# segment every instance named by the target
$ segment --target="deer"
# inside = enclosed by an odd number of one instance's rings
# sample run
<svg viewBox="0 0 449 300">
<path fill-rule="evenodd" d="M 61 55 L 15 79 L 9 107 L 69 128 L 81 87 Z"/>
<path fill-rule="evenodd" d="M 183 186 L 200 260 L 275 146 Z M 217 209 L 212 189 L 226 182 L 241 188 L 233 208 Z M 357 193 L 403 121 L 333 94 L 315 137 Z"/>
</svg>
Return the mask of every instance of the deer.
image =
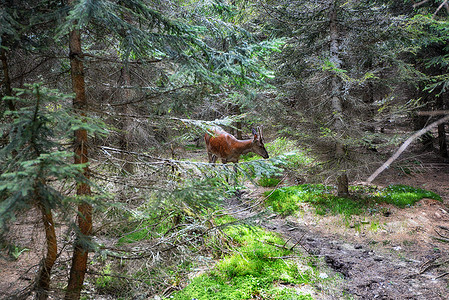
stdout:
<svg viewBox="0 0 449 300">
<path fill-rule="evenodd" d="M 217 127 L 208 131 L 204 137 L 208 154 L 209 163 L 215 163 L 219 157 L 224 165 L 229 162 L 238 163 L 240 156 L 247 153 L 252 152 L 266 159 L 270 157 L 264 145 L 264 141 L 261 128 L 257 126 L 257 132 L 253 127 L 252 131 L 253 135 L 252 139 L 240 140 L 236 139 L 235 137 L 222 129 Z"/>
</svg>

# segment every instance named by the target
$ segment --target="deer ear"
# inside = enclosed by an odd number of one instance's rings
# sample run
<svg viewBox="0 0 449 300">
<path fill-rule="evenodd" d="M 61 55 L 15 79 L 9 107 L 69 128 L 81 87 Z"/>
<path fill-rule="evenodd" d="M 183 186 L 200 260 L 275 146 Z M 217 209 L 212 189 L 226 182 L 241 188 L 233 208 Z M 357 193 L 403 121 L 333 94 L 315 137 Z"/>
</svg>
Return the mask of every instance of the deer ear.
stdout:
<svg viewBox="0 0 449 300">
<path fill-rule="evenodd" d="M 252 130 L 253 135 L 257 135 L 257 133 L 255 129 L 253 127 Z"/>
</svg>

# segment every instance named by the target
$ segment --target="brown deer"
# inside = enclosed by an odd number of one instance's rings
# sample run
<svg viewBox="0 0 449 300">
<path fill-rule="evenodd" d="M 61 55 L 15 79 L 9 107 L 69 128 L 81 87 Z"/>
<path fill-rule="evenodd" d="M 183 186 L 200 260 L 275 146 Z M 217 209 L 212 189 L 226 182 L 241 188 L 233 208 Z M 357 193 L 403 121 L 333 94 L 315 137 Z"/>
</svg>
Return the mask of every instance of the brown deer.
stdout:
<svg viewBox="0 0 449 300">
<path fill-rule="evenodd" d="M 264 141 L 261 128 L 257 126 L 257 132 L 253 128 L 253 138 L 245 140 L 238 140 L 232 135 L 224 131 L 220 128 L 214 128 L 204 135 L 209 161 L 211 163 L 215 163 L 219 157 L 224 164 L 229 162 L 238 163 L 240 156 L 247 153 L 252 152 L 266 159 L 270 157 L 264 145 Z"/>
</svg>

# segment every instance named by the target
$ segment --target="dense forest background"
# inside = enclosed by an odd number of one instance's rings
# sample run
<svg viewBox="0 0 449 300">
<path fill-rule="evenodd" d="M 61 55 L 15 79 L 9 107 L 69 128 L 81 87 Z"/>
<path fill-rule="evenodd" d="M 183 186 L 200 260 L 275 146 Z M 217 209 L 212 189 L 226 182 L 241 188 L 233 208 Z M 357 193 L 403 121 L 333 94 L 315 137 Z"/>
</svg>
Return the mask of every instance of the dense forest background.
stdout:
<svg viewBox="0 0 449 300">
<path fill-rule="evenodd" d="M 214 221 L 223 200 L 240 194 L 245 181 L 261 178 L 283 177 L 297 183 L 321 183 L 333 185 L 338 196 L 350 197 L 349 184 L 366 180 L 411 134 L 435 122 L 435 127 L 422 132 L 416 143 L 421 151 L 435 151 L 444 159 L 448 158 L 447 140 L 449 37 L 449 7 L 446 0 L 410 1 L 365 0 L 264 1 L 238 0 L 160 1 L 134 0 L 112 1 L 25 1 L 3 0 L 0 9 L 0 55 L 2 67 L 0 97 L 0 214 L 1 244 L 4 254 L 19 250 L 10 232 L 15 220 L 34 217 L 35 230 L 46 236 L 35 247 L 41 262 L 27 267 L 34 272 L 28 286 L 1 292 L 2 296 L 76 299 L 103 294 L 130 299 L 135 295 L 169 294 L 188 273 L 182 264 L 222 256 L 227 242 L 221 225 Z M 205 131 L 219 125 L 240 139 L 249 138 L 252 128 L 262 125 L 270 160 L 251 158 L 235 166 L 208 164 L 203 138 Z M 314 163 L 292 163 L 295 153 L 277 151 L 282 143 L 305 152 Z M 132 233 L 144 235 L 145 239 L 135 248 L 125 242 Z M 105 278 L 105 272 L 116 279 L 101 285 L 96 278 Z M 86 289 L 88 279 L 98 283 Z M 214 242 L 206 242 L 213 235 Z"/>
</svg>

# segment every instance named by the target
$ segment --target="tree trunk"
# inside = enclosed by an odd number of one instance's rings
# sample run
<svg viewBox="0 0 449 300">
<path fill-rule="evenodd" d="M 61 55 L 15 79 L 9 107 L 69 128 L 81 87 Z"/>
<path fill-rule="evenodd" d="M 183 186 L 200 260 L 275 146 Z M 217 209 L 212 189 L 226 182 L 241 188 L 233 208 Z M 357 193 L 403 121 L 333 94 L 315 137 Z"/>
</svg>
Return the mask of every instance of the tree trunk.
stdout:
<svg viewBox="0 0 449 300">
<path fill-rule="evenodd" d="M 448 150 L 446 138 L 446 130 L 445 132 L 446 123 L 443 123 L 438 125 L 438 137 L 439 151 L 439 155 L 444 158 L 448 158 Z M 437 97 L 437 105 L 438 109 L 442 110 L 446 110 L 447 106 L 447 100 L 446 95 L 441 95 L 443 96 Z"/>
<path fill-rule="evenodd" d="M 125 151 L 122 153 L 123 167 L 123 171 L 127 174 L 132 174 L 134 170 L 133 165 L 130 161 L 133 157 L 126 152 L 131 150 L 129 144 L 131 137 L 132 123 L 131 119 L 127 116 L 129 113 L 129 104 L 123 104 L 122 107 L 122 114 L 123 114 L 120 138 L 120 148 Z M 124 65 L 121 70 L 121 78 L 120 82 L 123 86 L 121 93 L 122 97 L 122 103 L 127 103 L 131 101 L 134 94 L 132 90 L 127 87 L 131 87 L 131 81 L 128 66 Z"/>
<path fill-rule="evenodd" d="M 42 219 L 44 226 L 46 236 L 47 250 L 47 255 L 43 260 L 41 264 L 37 281 L 35 289 L 37 293 L 36 299 L 43 300 L 48 298 L 48 293 L 50 286 L 51 271 L 57 257 L 57 242 L 54 224 L 51 209 L 45 208 L 43 204 L 39 204 L 42 215 Z"/>
<path fill-rule="evenodd" d="M 3 79 L 2 84 L 4 88 L 4 94 L 0 93 L 0 99 L 3 99 L 4 96 L 12 96 L 12 87 L 11 80 L 9 74 L 9 69 L 7 57 L 5 48 L 1 46 L 0 51 L 0 59 L 2 63 Z M 9 131 L 5 130 L 0 138 L 0 148 L 4 146 L 8 141 Z M 7 107 L 10 111 L 16 111 L 15 106 L 13 102 L 9 99 L 5 100 Z M 17 151 L 13 149 L 12 155 L 15 156 L 17 155 Z M 6 35 L 2 36 L 3 41 L 6 41 Z"/>
<path fill-rule="evenodd" d="M 438 126 L 438 133 L 439 149 L 439 153 L 441 157 L 447 158 L 448 156 L 448 149 L 447 145 L 445 128 L 446 124 L 444 123 L 439 125 Z"/>
<path fill-rule="evenodd" d="M 335 148 L 335 159 L 339 162 L 344 161 L 346 154 L 345 145 L 338 139 L 344 135 L 343 105 L 341 97 L 341 83 L 337 75 L 333 74 L 331 84 L 331 101 L 333 117 L 333 128 L 337 135 L 337 138 Z M 336 68 L 341 68 L 341 61 L 339 57 L 339 46 L 338 19 L 335 1 L 330 8 L 329 17 L 330 43 L 330 60 Z M 348 177 L 345 170 L 339 170 L 337 178 L 337 192 L 338 196 L 349 196 L 348 181 Z"/>
<path fill-rule="evenodd" d="M 6 96 L 12 96 L 12 91 L 11 80 L 9 75 L 9 71 L 8 62 L 6 54 L 6 49 L 2 47 L 0 49 L 0 60 L 2 61 L 3 79 L 3 84 Z M 6 102 L 7 106 L 10 111 L 14 111 L 15 107 L 12 101 L 8 99 Z M 4 41 L 6 36 L 6 34 L 2 37 Z M 3 95 L 0 95 L 0 99 L 3 98 Z"/>
<path fill-rule="evenodd" d="M 346 173 L 347 172 L 343 173 L 339 176 L 337 178 L 337 196 L 340 197 L 348 197 L 349 195 L 349 188 L 348 177 Z"/>
<path fill-rule="evenodd" d="M 84 202 L 78 205 L 78 214 L 77 218 L 79 229 L 79 233 L 75 241 L 72 263 L 65 299 L 79 299 L 83 285 L 85 275 L 87 268 L 87 263 L 89 247 L 88 239 L 92 232 L 92 207 L 88 202 Z M 83 57 L 81 47 L 81 40 L 79 30 L 74 30 L 69 33 L 70 57 L 73 92 L 75 92 L 75 97 L 73 101 L 74 110 L 84 116 L 87 107 L 87 103 L 85 91 L 85 85 L 83 63 Z M 85 129 L 75 130 L 75 153 L 74 164 L 84 164 L 88 162 L 88 135 Z M 86 183 L 78 183 L 77 188 L 77 195 L 81 197 L 91 195 L 90 186 Z M 89 171 L 85 166 L 83 174 L 86 178 L 89 178 Z M 73 0 L 68 3 L 72 4 Z"/>
<path fill-rule="evenodd" d="M 427 132 L 427 133 L 423 135 L 420 139 L 420 141 L 424 148 L 423 150 L 426 151 L 433 151 L 433 137 L 431 133 Z M 420 130 L 426 126 L 428 121 L 428 117 L 418 115 L 413 118 L 414 127 L 414 131 L 418 131 Z"/>
</svg>

